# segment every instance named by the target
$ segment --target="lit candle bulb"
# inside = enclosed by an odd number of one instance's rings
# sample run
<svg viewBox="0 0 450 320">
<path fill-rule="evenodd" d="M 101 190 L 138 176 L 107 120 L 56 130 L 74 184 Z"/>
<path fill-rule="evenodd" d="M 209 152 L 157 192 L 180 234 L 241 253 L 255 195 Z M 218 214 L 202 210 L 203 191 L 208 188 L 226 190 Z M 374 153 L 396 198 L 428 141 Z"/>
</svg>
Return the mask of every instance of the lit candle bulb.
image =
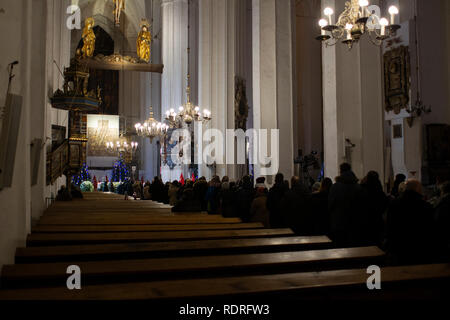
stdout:
<svg viewBox="0 0 450 320">
<path fill-rule="evenodd" d="M 345 30 L 346 28 L 347 32 L 347 40 L 352 40 L 351 29 L 352 31 L 353 25 L 351 24 L 346 24 Z"/>
<path fill-rule="evenodd" d="M 381 36 L 385 36 L 386 34 L 386 25 L 387 27 L 389 23 L 387 19 L 385 18 L 381 18 L 379 24 L 380 22 L 381 28 Z"/>
<path fill-rule="evenodd" d="M 326 35 L 326 31 L 323 28 L 327 26 L 328 24 L 327 20 L 326 19 L 322 19 L 319 21 L 319 25 L 321 28 L 321 34 L 322 36 Z"/>
<path fill-rule="evenodd" d="M 391 17 L 391 25 L 394 25 L 395 23 L 395 17 L 399 12 L 398 8 L 396 6 L 392 6 L 389 8 L 389 12 Z"/>
<path fill-rule="evenodd" d="M 366 16 L 366 8 L 369 4 L 368 0 L 359 0 L 359 4 L 361 8 L 361 16 L 364 17 Z"/>
<path fill-rule="evenodd" d="M 331 16 L 332 16 L 334 12 L 332 8 L 328 7 L 326 9 L 325 7 L 324 14 L 328 17 L 329 21 L 329 25 L 332 25 L 332 20 Z"/>
</svg>

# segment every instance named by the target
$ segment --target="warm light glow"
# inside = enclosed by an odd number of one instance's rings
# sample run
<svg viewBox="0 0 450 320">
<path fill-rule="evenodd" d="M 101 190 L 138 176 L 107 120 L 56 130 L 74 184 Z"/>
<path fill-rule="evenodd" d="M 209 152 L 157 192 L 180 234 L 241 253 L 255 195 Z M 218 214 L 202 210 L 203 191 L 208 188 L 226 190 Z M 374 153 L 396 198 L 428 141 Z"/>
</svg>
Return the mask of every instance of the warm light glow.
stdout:
<svg viewBox="0 0 450 320">
<path fill-rule="evenodd" d="M 324 27 L 328 25 L 328 23 L 326 19 L 323 19 L 319 20 L 319 26 L 323 28 Z"/>
<path fill-rule="evenodd" d="M 385 18 L 381 18 L 379 22 L 381 26 L 388 26 L 389 24 L 388 20 Z"/>
<path fill-rule="evenodd" d="M 330 16 L 333 15 L 334 12 L 332 8 L 328 7 L 326 9 L 325 7 L 324 13 L 326 16 Z"/>
<path fill-rule="evenodd" d="M 367 0 L 359 0 L 359 5 L 362 7 L 367 7 L 369 5 L 369 1 Z"/>
<path fill-rule="evenodd" d="M 346 24 L 346 25 L 345 29 L 348 30 L 352 30 L 353 26 L 352 24 Z"/>
<path fill-rule="evenodd" d="M 395 15 L 399 13 L 399 11 L 397 7 L 396 6 L 392 6 L 389 8 L 389 12 L 391 15 Z"/>
</svg>

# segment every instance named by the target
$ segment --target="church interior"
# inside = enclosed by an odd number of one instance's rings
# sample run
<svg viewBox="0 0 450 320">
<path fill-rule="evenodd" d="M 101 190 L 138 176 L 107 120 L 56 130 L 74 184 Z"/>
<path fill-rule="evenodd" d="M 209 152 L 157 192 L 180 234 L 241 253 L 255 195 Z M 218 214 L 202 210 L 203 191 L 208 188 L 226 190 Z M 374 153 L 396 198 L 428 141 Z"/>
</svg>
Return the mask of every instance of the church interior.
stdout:
<svg viewBox="0 0 450 320">
<path fill-rule="evenodd" d="M 270 314 L 271 302 L 294 301 L 449 299 L 450 269 L 450 0 L 0 0 L 0 301 L 144 300 L 175 303 L 168 316 L 206 315 L 209 309 L 176 307 L 188 303 L 255 300 L 268 302 L 259 309 L 221 309 L 219 314 Z"/>
</svg>

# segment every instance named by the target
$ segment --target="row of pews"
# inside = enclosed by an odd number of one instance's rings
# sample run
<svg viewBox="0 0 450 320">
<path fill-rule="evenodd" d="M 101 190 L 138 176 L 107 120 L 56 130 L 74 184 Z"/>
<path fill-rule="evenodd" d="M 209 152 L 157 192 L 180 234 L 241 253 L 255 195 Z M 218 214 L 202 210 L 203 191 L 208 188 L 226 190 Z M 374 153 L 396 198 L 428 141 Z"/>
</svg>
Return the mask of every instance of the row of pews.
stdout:
<svg viewBox="0 0 450 320">
<path fill-rule="evenodd" d="M 198 299 L 219 300 L 227 297 L 317 299 L 344 299 L 441 298 L 448 295 L 446 287 L 450 278 L 450 264 L 439 264 L 408 266 L 385 266 L 385 252 L 377 247 L 335 248 L 327 236 L 298 237 L 289 229 L 264 229 L 261 223 L 244 223 L 238 219 L 200 213 L 173 214 L 169 206 L 151 201 L 123 200 L 122 196 L 104 193 L 87 193 L 82 200 L 54 203 L 44 214 L 27 239 L 26 247 L 17 248 L 14 265 L 4 265 L 1 272 L 0 300 L 121 300 L 186 301 Z M 373 264 L 381 267 L 382 290 L 368 290 L 367 285 L 367 268 Z M 69 265 L 78 265 L 81 271 L 82 290 L 69 290 L 66 285 Z"/>
</svg>

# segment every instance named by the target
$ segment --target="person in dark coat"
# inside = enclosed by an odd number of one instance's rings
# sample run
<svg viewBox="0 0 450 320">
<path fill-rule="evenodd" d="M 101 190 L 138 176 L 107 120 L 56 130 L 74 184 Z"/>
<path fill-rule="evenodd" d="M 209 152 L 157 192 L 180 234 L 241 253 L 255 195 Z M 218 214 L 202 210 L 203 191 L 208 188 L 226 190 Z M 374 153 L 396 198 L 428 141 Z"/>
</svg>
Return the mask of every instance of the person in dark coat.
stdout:
<svg viewBox="0 0 450 320">
<path fill-rule="evenodd" d="M 220 196 L 220 211 L 223 217 L 235 217 L 237 216 L 237 212 L 235 207 L 236 195 L 235 183 L 233 182 L 224 182 L 221 187 Z"/>
<path fill-rule="evenodd" d="M 267 198 L 267 207 L 270 213 L 270 223 L 271 227 L 276 228 L 280 228 L 284 227 L 281 209 L 281 201 L 285 194 L 287 190 L 284 181 L 284 177 L 282 173 L 278 173 L 275 177 L 275 183 L 269 191 Z"/>
<path fill-rule="evenodd" d="M 152 200 L 155 201 L 162 202 L 164 198 L 164 196 L 165 188 L 163 183 L 159 177 L 155 176 L 153 181 L 151 185 L 149 190 L 152 197 Z"/>
<path fill-rule="evenodd" d="M 387 249 L 393 259 L 393 263 L 405 264 L 426 262 L 430 258 L 433 226 L 433 207 L 423 199 L 422 191 L 422 187 L 419 181 L 411 179 L 407 181 L 405 192 L 397 199 L 392 202 L 389 207 L 387 217 Z"/>
<path fill-rule="evenodd" d="M 349 164 L 343 163 L 340 167 L 340 176 L 336 177 L 336 182 L 330 190 L 328 202 L 330 217 L 330 235 L 332 239 L 338 247 L 346 247 L 357 246 L 361 243 L 366 231 L 367 223 L 367 215 L 363 209 L 363 193 L 362 189 L 358 183 L 358 179 L 353 172 Z"/>
<path fill-rule="evenodd" d="M 207 203 L 205 198 L 208 187 L 208 184 L 205 177 L 200 177 L 194 184 L 194 195 L 196 199 L 200 202 L 202 211 L 206 211 L 207 209 Z"/>
<path fill-rule="evenodd" d="M 219 214 L 220 199 L 219 197 L 221 185 L 220 179 L 218 176 L 214 176 L 210 182 L 205 196 L 205 199 L 207 203 L 207 210 L 208 214 Z"/>
<path fill-rule="evenodd" d="M 59 190 L 57 194 L 56 201 L 72 201 L 72 196 L 70 192 L 66 187 L 64 184 Z"/>
<path fill-rule="evenodd" d="M 252 182 L 251 177 L 247 175 L 243 177 L 236 193 L 236 206 L 237 216 L 240 217 L 243 222 L 248 222 L 250 219 L 250 212 L 252 203 L 254 196 L 254 191 Z"/>
<path fill-rule="evenodd" d="M 287 191 L 281 201 L 282 223 L 283 225 L 292 229 L 297 235 L 311 235 L 314 229 L 312 215 L 310 196 L 309 192 L 299 178 L 295 176 L 291 178 L 291 189 Z"/>
<path fill-rule="evenodd" d="M 172 212 L 194 212 L 201 211 L 201 209 L 200 202 L 194 197 L 193 184 L 191 180 L 188 180 L 185 185 L 181 199 L 176 203 L 174 207 L 172 207 Z"/>
<path fill-rule="evenodd" d="M 392 189 L 391 192 L 391 196 L 395 198 L 399 197 L 400 196 L 399 189 L 400 184 L 406 181 L 406 176 L 403 174 L 397 174 L 395 178 L 394 184 Z"/>
<path fill-rule="evenodd" d="M 448 262 L 450 259 L 450 182 L 446 182 L 441 185 L 441 196 L 439 200 L 435 209 L 435 220 L 437 239 L 436 245 L 439 251 L 439 257 L 443 258 Z"/>
<path fill-rule="evenodd" d="M 269 212 L 267 208 L 267 195 L 266 191 L 264 187 L 260 187 L 256 189 L 255 197 L 252 202 L 250 212 L 250 222 L 259 222 L 263 224 L 265 228 L 271 228 L 270 221 L 270 216 Z"/>
<path fill-rule="evenodd" d="M 328 235 L 330 227 L 329 226 L 330 216 L 329 218 L 328 203 L 329 192 L 333 184 L 332 180 L 329 178 L 324 178 L 320 185 L 319 191 L 311 195 L 311 209 L 313 213 L 314 227 L 314 235 Z"/>
<path fill-rule="evenodd" d="M 383 189 L 378 173 L 374 171 L 370 171 L 365 178 L 361 181 L 361 186 L 365 194 L 364 196 L 366 200 L 364 206 L 364 211 L 366 211 L 368 215 L 368 227 L 366 235 L 366 240 L 368 244 L 375 245 L 381 245 L 382 241 L 382 236 L 384 232 L 384 228 L 383 215 L 387 208 L 388 203 L 388 199 Z"/>
</svg>

